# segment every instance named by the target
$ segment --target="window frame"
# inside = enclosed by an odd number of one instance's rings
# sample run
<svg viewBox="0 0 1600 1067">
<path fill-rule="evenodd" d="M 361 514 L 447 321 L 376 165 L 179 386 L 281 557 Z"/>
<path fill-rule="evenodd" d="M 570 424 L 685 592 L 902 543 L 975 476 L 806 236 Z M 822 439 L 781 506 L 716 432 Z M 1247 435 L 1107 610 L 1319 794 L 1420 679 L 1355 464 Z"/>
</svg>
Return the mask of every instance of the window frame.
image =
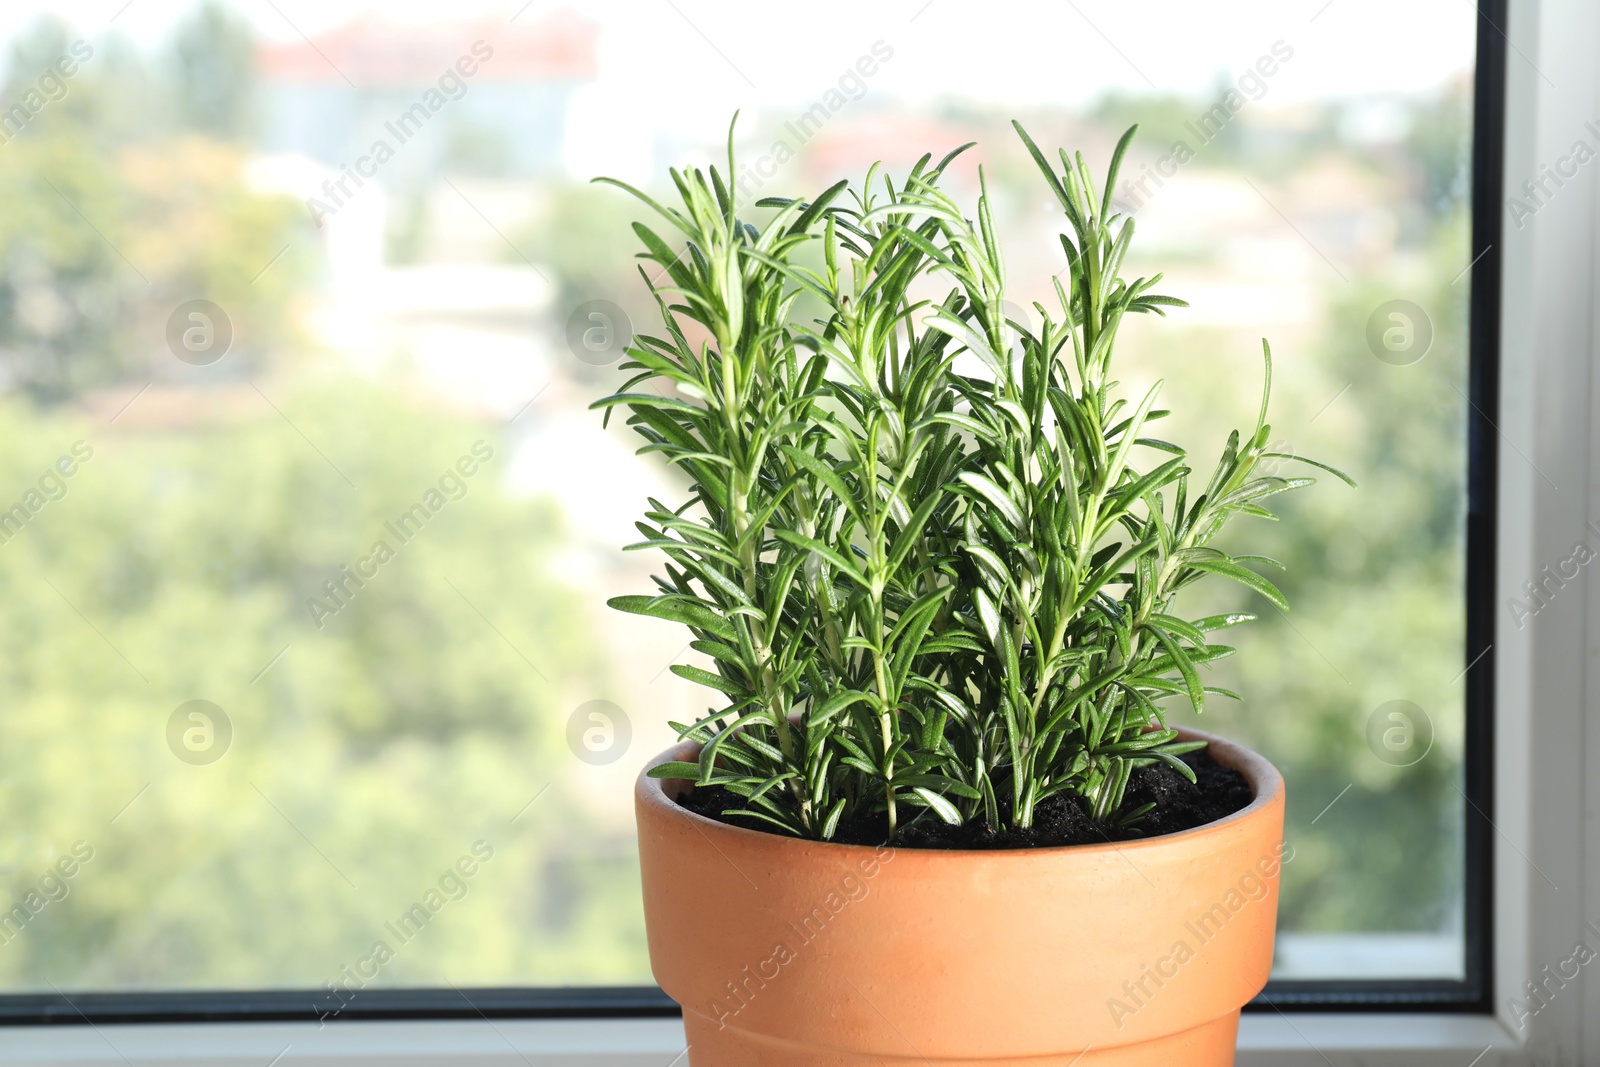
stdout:
<svg viewBox="0 0 1600 1067">
<path fill-rule="evenodd" d="M 1545 967 L 1568 957 L 1586 919 L 1600 914 L 1600 848 L 1587 850 L 1586 780 L 1600 781 L 1600 731 L 1585 731 L 1584 710 L 1600 701 L 1584 661 L 1600 653 L 1600 584 L 1579 576 L 1580 592 L 1555 599 L 1528 628 L 1495 627 L 1497 608 L 1522 594 L 1522 581 L 1565 554 L 1600 500 L 1600 465 L 1587 461 L 1600 445 L 1600 376 L 1595 376 L 1600 199 L 1591 167 L 1533 225 L 1507 228 L 1504 193 L 1569 151 L 1574 137 L 1600 114 L 1600 74 L 1592 60 L 1592 42 L 1600 39 L 1600 6 L 1565 0 L 1486 0 L 1479 5 L 1474 171 L 1472 300 L 1473 404 L 1468 541 L 1468 649 L 1488 652 L 1467 671 L 1469 716 L 1466 736 L 1468 983 L 1403 983 L 1373 996 L 1371 983 L 1276 983 L 1252 1006 L 1241 1027 L 1239 1062 L 1246 1067 L 1333 1063 L 1328 1055 L 1375 1057 L 1394 1065 L 1465 1064 L 1498 1048 L 1518 1062 L 1576 1062 L 1600 1047 L 1600 981 L 1552 997 L 1548 1007 L 1520 1025 L 1515 1003 Z M 260 1065 L 289 1048 L 322 1064 L 581 1064 L 590 1067 L 668 1067 L 684 1053 L 675 1009 L 658 989 L 398 990 L 366 993 L 337 1019 L 319 1025 L 310 1009 L 317 992 L 25 995 L 0 998 L 1 1059 L 73 1067 L 189 1061 Z M 1559 89 L 1539 68 L 1560 73 Z"/>
</svg>

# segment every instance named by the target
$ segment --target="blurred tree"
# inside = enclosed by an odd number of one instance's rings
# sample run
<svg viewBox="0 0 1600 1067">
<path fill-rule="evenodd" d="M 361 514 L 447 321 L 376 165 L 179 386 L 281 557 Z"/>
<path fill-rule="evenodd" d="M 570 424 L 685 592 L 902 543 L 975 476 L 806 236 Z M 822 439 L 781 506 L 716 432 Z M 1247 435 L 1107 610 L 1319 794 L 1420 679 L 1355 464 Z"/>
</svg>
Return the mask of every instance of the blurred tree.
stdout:
<svg viewBox="0 0 1600 1067">
<path fill-rule="evenodd" d="M 1220 134 L 1213 132 L 1209 143 L 1199 123 L 1233 86 L 1220 80 L 1209 94 L 1188 95 L 1166 94 L 1156 96 L 1110 91 L 1100 97 L 1089 113 L 1095 120 L 1119 131 L 1137 122 L 1141 128 L 1135 143 L 1142 153 L 1166 157 L 1179 144 L 1186 146 L 1189 153 L 1206 155 L 1206 165 L 1217 166 L 1236 161 L 1239 138 L 1237 131 L 1229 129 L 1239 120 L 1232 119 L 1222 126 Z"/>
<path fill-rule="evenodd" d="M 291 298 L 304 289 L 317 260 L 304 213 L 288 200 L 252 192 L 245 183 L 243 150 L 194 137 L 173 139 L 169 108 L 154 94 L 142 58 L 123 37 L 114 33 L 90 46 L 59 20 L 43 19 L 13 43 L 3 99 L 19 100 L 69 51 L 77 68 L 0 153 L 0 191 L 8 208 L 0 217 L 0 389 L 23 389 L 39 399 L 58 400 L 135 375 L 158 376 L 177 367 L 164 342 L 167 318 L 185 300 L 204 297 L 224 307 L 239 341 L 230 368 L 247 371 L 292 334 Z M 241 18 L 209 0 L 178 31 L 171 50 L 186 117 L 217 134 L 242 135 L 253 47 Z M 260 272 L 284 249 L 288 252 L 264 275 Z"/>
<path fill-rule="evenodd" d="M 172 67 L 177 115 L 191 128 L 228 140 L 238 140 L 251 133 L 255 87 L 255 40 L 249 22 L 232 7 L 217 0 L 204 0 L 176 29 L 172 45 L 174 58 Z"/>
<path fill-rule="evenodd" d="M 1459 200 L 1419 250 L 1432 264 L 1420 275 L 1367 277 L 1335 301 L 1318 362 L 1349 383 L 1348 392 L 1315 425 L 1316 435 L 1296 431 L 1296 448 L 1346 467 L 1361 484 L 1355 493 L 1337 487 L 1282 506 L 1283 519 L 1260 538 L 1270 555 L 1297 563 L 1281 584 L 1293 607 L 1293 619 L 1273 612 L 1262 632 L 1243 645 L 1236 667 L 1248 700 L 1243 715 L 1269 751 L 1286 753 L 1296 769 L 1286 832 L 1303 854 L 1286 876 L 1283 922 L 1296 930 L 1449 931 L 1460 921 L 1464 803 L 1459 792 L 1464 710 L 1460 675 L 1469 658 L 1464 642 L 1467 312 L 1465 288 L 1448 283 L 1468 260 L 1466 210 Z M 1366 323 L 1374 308 L 1401 294 L 1426 310 L 1436 334 L 1423 360 L 1398 368 L 1378 361 L 1366 345 Z M 1368 745 L 1367 719 L 1389 700 L 1407 700 L 1421 707 L 1434 735 L 1432 748 L 1407 767 L 1388 766 Z M 1268 640 L 1281 651 L 1262 654 Z M 1324 816 L 1323 808 L 1350 788 Z"/>
<path fill-rule="evenodd" d="M 305 212 L 290 200 L 251 192 L 244 183 L 242 154 L 235 148 L 195 138 L 127 148 L 110 159 L 63 123 L 11 144 L 0 156 L 0 194 L 9 206 L 0 224 L 0 382 L 44 399 L 58 399 L 135 374 L 154 375 L 177 366 L 164 341 L 167 318 L 178 304 L 193 298 L 207 298 L 224 308 L 240 341 L 232 366 L 242 371 L 259 364 L 267 349 L 292 337 L 291 299 L 304 288 L 318 261 Z"/>
<path fill-rule="evenodd" d="M 23 101 L 34 113 L 16 136 L 19 141 L 68 133 L 86 146 L 108 154 L 129 143 L 160 136 L 173 130 L 169 107 L 156 91 L 141 51 L 123 33 L 114 31 L 91 39 L 55 17 L 43 17 L 14 39 L 8 57 L 0 106 L 9 109 Z"/>
<path fill-rule="evenodd" d="M 1421 171 L 1423 184 L 1422 206 L 1435 217 L 1451 214 L 1470 192 L 1470 169 L 1473 117 L 1472 82 L 1463 81 L 1452 86 L 1448 92 L 1416 109 L 1404 147 Z"/>
<path fill-rule="evenodd" d="M 117 252 L 128 220 L 111 165 L 94 148 L 66 135 L 20 138 L 0 154 L 0 198 L 9 206 L 0 219 L 0 387 L 24 389 L 43 399 L 58 399 L 84 388 L 116 379 L 128 354 L 125 314 L 148 288 L 147 283 Z"/>
<path fill-rule="evenodd" d="M 57 16 L 47 15 L 41 17 L 14 38 L 8 52 L 6 69 L 3 81 L 0 85 L 0 99 L 7 108 L 19 101 L 31 90 L 37 90 L 39 77 L 49 71 L 59 58 L 67 54 L 73 38 L 71 27 Z"/>
<path fill-rule="evenodd" d="M 636 330 L 647 328 L 656 312 L 647 287 L 638 272 L 638 241 L 631 227 L 638 216 L 633 200 L 610 188 L 585 184 L 548 186 L 542 191 L 543 202 L 536 222 L 513 238 L 518 247 L 526 248 L 553 273 L 557 289 L 553 330 L 562 331 L 567 317 L 582 304 L 600 299 L 621 306 Z M 593 367 L 573 359 L 572 373 L 584 381 L 610 381 L 613 368 Z M 520 262 L 508 249 L 506 260 Z"/>
<path fill-rule="evenodd" d="M 631 833 L 601 826 L 568 782 L 575 764 L 564 737 L 569 710 L 604 686 L 605 653 L 590 638 L 586 611 L 548 565 L 564 538 L 555 507 L 510 496 L 501 486 L 513 458 L 497 429 L 419 408 L 370 383 L 339 379 L 309 393 L 263 383 L 291 422 L 320 444 L 326 460 L 246 386 L 225 405 L 200 400 L 178 426 L 86 426 L 60 409 L 45 415 L 19 399 L 0 402 L 0 479 L 6 508 L 80 439 L 94 451 L 22 531 L 0 536 L 0 729 L 8 745 L 0 792 L 12 830 L 0 838 L 0 905 L 9 908 L 79 838 L 96 850 L 62 899 L 0 945 L 0 988 L 69 988 L 320 987 L 385 939 L 399 951 L 382 984 L 635 982 L 647 980 L 636 882 L 629 876 Z M 217 763 L 190 766 L 168 750 L 167 721 L 178 705 L 199 697 L 218 704 L 232 723 L 232 744 Z M 479 839 L 495 850 L 462 899 L 452 901 L 404 948 L 387 929 Z M 306 604 L 385 539 L 396 552 L 319 627 Z M 385 526 L 439 488 L 462 456 L 492 454 L 470 477 L 444 482 L 447 502 L 406 542 Z"/>
<path fill-rule="evenodd" d="M 1241 692 L 1244 701 L 1210 701 L 1199 727 L 1250 741 L 1283 769 L 1289 782 L 1286 837 L 1297 853 L 1284 875 L 1279 924 L 1285 932 L 1454 932 L 1460 921 L 1463 807 L 1459 786 L 1464 706 L 1459 676 L 1467 661 L 1463 617 L 1465 489 L 1466 292 L 1448 282 L 1468 260 L 1466 208 L 1459 200 L 1401 260 L 1408 269 L 1354 278 L 1334 295 L 1309 350 L 1274 344 L 1273 440 L 1284 450 L 1333 463 L 1359 481 L 1355 491 L 1323 476 L 1315 489 L 1281 498 L 1280 522 L 1251 524 L 1230 532 L 1221 548 L 1262 553 L 1286 563 L 1287 571 L 1271 575 L 1292 605 L 1284 615 L 1259 598 L 1227 589 L 1198 591 L 1215 611 L 1250 610 L 1262 620 L 1235 633 L 1236 655 L 1217 664 L 1215 684 Z M 1156 329 L 1161 343 L 1142 358 L 1149 375 L 1167 378 L 1166 396 L 1184 396 L 1184 422 L 1164 433 L 1205 455 L 1219 443 L 1219 420 L 1244 418 L 1255 404 L 1219 366 L 1245 370 L 1258 357 L 1226 335 L 1185 325 L 1181 310 Z M 1427 356 L 1409 366 L 1388 366 L 1368 348 L 1365 326 L 1374 309 L 1399 296 L 1423 307 L 1436 331 Z M 1367 720 L 1382 704 L 1398 698 L 1421 706 L 1435 734 L 1432 749 L 1408 767 L 1391 766 L 1368 747 Z M 1287 460 L 1275 475 L 1319 474 Z"/>
</svg>

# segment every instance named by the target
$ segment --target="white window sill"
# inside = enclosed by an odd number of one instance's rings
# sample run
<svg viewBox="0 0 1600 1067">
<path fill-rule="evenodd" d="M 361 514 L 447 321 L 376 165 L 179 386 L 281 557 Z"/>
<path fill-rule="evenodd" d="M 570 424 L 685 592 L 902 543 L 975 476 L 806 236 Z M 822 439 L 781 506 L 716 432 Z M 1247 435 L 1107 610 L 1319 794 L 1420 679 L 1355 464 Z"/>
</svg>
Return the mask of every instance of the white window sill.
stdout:
<svg viewBox="0 0 1600 1067">
<path fill-rule="evenodd" d="M 589 1021 L 349 1022 L 320 1027 L 310 1023 L 46 1027 L 0 1031 L 0 1064 L 9 1067 L 268 1067 L 505 1067 L 685 1067 L 683 1034 L 677 1019 Z M 1490 1049 L 1515 1049 L 1518 1042 L 1496 1021 L 1487 1017 L 1452 1015 L 1249 1015 L 1244 1018 L 1238 1067 L 1344 1067 L 1360 1063 L 1416 1067 L 1456 1067 L 1499 1060 L 1483 1056 Z"/>
</svg>

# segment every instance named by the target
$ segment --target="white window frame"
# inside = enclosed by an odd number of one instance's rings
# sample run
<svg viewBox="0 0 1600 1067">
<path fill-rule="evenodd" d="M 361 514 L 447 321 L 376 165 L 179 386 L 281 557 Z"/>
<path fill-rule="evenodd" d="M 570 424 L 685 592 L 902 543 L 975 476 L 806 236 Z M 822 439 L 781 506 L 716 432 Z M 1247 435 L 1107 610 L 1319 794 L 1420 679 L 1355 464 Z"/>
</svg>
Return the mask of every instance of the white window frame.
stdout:
<svg viewBox="0 0 1600 1067">
<path fill-rule="evenodd" d="M 1600 730 L 1586 731 L 1584 710 L 1600 704 L 1600 689 L 1584 666 L 1599 654 L 1600 586 L 1583 573 L 1520 631 L 1503 612 L 1496 623 L 1494 1014 L 1248 1013 L 1241 1026 L 1239 1067 L 1510 1067 L 1559 1067 L 1600 1061 L 1600 984 L 1581 977 L 1549 996 L 1546 1008 L 1520 1022 L 1514 1004 L 1525 997 L 1525 982 L 1570 958 L 1586 921 L 1600 922 L 1600 848 L 1589 849 L 1586 781 L 1600 782 Z M 1507 213 L 1503 233 L 1498 531 L 1498 603 L 1506 606 L 1545 565 L 1567 558 L 1591 519 L 1600 519 L 1600 465 L 1588 461 L 1600 445 L 1600 389 L 1589 369 L 1597 363 L 1600 222 L 1595 163 L 1584 165 L 1520 230 Z M 67 1067 L 264 1067 L 281 1062 L 287 1067 L 684 1067 L 682 1024 L 672 1018 L 627 1020 L 359 1021 L 328 1024 L 294 1023 L 92 1025 L 0 1028 L 0 1065 Z M 1506 98 L 1505 188 L 1508 195 L 1569 153 L 1589 121 L 1600 127 L 1600 4 L 1593 0 L 1510 0 Z"/>
</svg>

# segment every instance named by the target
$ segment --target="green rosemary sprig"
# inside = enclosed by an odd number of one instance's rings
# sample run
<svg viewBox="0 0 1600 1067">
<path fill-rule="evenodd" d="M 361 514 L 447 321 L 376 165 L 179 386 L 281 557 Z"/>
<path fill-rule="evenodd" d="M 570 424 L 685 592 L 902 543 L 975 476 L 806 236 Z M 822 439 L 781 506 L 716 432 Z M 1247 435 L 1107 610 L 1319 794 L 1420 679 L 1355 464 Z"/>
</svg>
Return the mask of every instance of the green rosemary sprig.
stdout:
<svg viewBox="0 0 1600 1067">
<path fill-rule="evenodd" d="M 1182 448 L 1148 435 L 1159 385 L 1131 407 L 1110 378 L 1115 338 L 1125 316 L 1187 305 L 1153 291 L 1161 276 L 1125 281 L 1119 274 L 1134 232 L 1133 219 L 1112 215 L 1110 190 L 1134 129 L 1120 140 L 1101 196 L 1081 156 L 1050 163 L 1019 125 L 1017 129 L 1066 215 L 1067 276 L 1037 330 L 1006 318 L 1006 271 L 981 171 L 976 225 L 938 187 L 949 161 L 923 157 L 899 185 L 873 168 L 858 191 L 842 181 L 812 201 L 769 199 L 752 206 L 772 212 L 760 228 L 740 218 L 735 192 L 716 169 L 672 174 L 682 207 L 667 207 L 630 188 L 678 231 L 682 252 L 642 224 L 635 228 L 667 285 L 654 285 L 665 336 L 639 335 L 630 349 L 629 383 L 596 406 L 625 407 L 646 445 L 689 473 L 694 495 L 677 508 L 652 500 L 640 546 L 663 550 L 669 561 L 656 596 L 616 598 L 614 607 L 685 623 L 717 670 L 674 665 L 674 672 L 726 694 L 727 703 L 679 732 L 702 745 L 698 763 L 660 766 L 651 773 L 722 786 L 742 801 L 726 814 L 826 840 L 847 820 L 878 819 L 889 839 L 912 817 L 1027 828 L 1041 802 L 1062 792 L 1084 797 L 1096 819 L 1136 822 L 1144 812 L 1121 810 L 1131 772 L 1160 761 L 1193 778 L 1161 703 L 1178 696 L 1200 712 L 1208 692 L 1199 671 L 1233 650 L 1207 636 L 1253 617 L 1245 613 L 1186 620 L 1174 612 L 1177 592 L 1208 574 L 1225 576 L 1286 607 L 1274 585 L 1249 567 L 1275 561 L 1222 553 L 1209 543 L 1234 515 L 1271 516 L 1261 501 L 1313 481 L 1255 475 L 1267 453 L 1271 359 L 1255 430 L 1232 436 L 1205 488 L 1191 499 L 1189 461 Z M 955 285 L 936 305 L 915 294 L 940 277 Z M 965 352 L 983 369 L 955 369 Z"/>
</svg>

